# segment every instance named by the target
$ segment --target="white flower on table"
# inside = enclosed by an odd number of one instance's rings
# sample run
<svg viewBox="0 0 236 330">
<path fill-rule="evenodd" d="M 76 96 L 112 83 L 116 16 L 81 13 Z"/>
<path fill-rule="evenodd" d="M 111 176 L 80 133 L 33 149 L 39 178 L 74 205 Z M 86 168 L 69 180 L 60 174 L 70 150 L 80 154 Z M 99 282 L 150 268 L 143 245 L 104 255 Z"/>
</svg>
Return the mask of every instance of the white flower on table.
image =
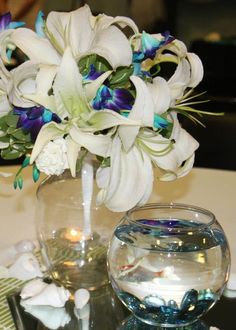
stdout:
<svg viewBox="0 0 236 330">
<path fill-rule="evenodd" d="M 52 141 L 48 142 L 45 147 L 41 151 L 36 159 L 36 165 L 38 169 L 48 175 L 59 175 L 63 173 L 65 169 L 69 168 L 68 162 L 67 159 L 67 148 L 65 139 L 61 138 L 59 138 Z"/>
</svg>

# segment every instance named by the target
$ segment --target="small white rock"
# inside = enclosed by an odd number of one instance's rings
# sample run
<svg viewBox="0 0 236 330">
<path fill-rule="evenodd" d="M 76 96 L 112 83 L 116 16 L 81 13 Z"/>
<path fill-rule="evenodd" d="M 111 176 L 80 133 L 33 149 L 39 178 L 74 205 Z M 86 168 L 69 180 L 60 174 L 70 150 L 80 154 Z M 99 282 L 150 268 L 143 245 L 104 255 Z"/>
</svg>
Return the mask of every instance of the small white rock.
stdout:
<svg viewBox="0 0 236 330">
<path fill-rule="evenodd" d="M 90 294 L 88 290 L 81 288 L 83 289 L 79 289 L 75 292 L 74 297 L 74 299 L 75 305 L 77 309 L 82 309 L 88 302 L 90 298 Z"/>
</svg>

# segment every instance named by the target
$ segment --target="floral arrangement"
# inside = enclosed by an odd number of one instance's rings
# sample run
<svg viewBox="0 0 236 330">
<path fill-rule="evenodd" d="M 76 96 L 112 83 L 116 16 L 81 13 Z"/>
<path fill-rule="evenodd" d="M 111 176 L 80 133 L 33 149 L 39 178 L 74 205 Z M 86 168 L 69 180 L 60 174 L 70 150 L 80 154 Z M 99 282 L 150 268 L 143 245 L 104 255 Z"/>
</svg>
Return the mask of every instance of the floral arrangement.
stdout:
<svg viewBox="0 0 236 330">
<path fill-rule="evenodd" d="M 14 159 L 25 156 L 14 182 L 15 187 L 21 188 L 23 184 L 21 172 L 24 167 L 32 164 L 34 181 L 38 179 L 40 172 L 50 175 L 59 175 L 66 169 L 70 169 L 72 176 L 76 175 L 77 168 L 88 152 L 95 155 L 100 163 L 95 177 L 100 190 L 97 197 L 98 203 L 104 203 L 109 208 L 115 211 L 125 211 L 137 205 L 145 203 L 151 194 L 154 177 L 152 168 L 157 166 L 160 180 L 172 180 L 186 175 L 193 167 L 195 151 L 199 143 L 180 126 L 178 114 L 185 115 L 198 122 L 191 105 L 195 104 L 193 90 L 203 78 L 202 63 L 196 54 L 187 52 L 186 46 L 167 32 L 151 35 L 144 32 L 140 33 L 135 23 L 128 17 L 112 17 L 104 15 L 93 16 L 89 7 L 85 6 L 69 13 L 51 12 L 45 21 L 41 11 L 38 15 L 34 30 L 23 27 L 23 23 L 11 22 L 11 15 L 8 13 L 0 17 L 0 139 L 1 158 L 6 159 Z M 21 54 L 19 64 L 11 70 L 9 65 L 17 52 Z"/>
</svg>

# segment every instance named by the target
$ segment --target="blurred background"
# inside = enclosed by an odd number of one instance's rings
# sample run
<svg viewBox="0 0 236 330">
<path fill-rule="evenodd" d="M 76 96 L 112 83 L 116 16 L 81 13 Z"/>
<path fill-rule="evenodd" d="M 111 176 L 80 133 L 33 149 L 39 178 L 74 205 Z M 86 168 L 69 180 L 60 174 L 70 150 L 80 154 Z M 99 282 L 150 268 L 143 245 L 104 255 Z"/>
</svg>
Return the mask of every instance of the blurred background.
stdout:
<svg viewBox="0 0 236 330">
<path fill-rule="evenodd" d="M 25 21 L 28 27 L 34 28 L 35 17 L 40 9 L 47 15 L 51 10 L 64 11 L 69 11 L 77 8 L 87 3 L 94 14 L 103 13 L 114 16 L 123 15 L 133 18 L 141 30 L 151 33 L 163 32 L 168 29 L 173 36 L 185 42 L 189 50 L 198 54 L 203 62 L 205 73 L 202 83 L 198 86 L 197 91 L 201 92 L 206 91 L 205 98 L 211 101 L 200 106 L 202 110 L 214 112 L 225 112 L 224 116 L 205 116 L 201 119 L 206 128 L 197 125 L 183 119 L 182 124 L 200 143 L 200 147 L 196 153 L 195 166 L 207 167 L 236 170 L 236 0 L 230 0 L 112 0 L 89 0 L 85 1 L 77 0 L 0 0 L 0 13 L 11 11 L 14 20 Z"/>
</svg>

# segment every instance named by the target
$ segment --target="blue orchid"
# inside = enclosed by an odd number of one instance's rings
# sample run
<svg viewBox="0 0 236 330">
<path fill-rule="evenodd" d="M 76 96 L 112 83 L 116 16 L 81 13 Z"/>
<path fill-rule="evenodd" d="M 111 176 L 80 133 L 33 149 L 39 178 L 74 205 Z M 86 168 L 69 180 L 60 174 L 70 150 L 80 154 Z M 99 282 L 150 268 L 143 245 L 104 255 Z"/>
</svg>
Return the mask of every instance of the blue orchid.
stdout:
<svg viewBox="0 0 236 330">
<path fill-rule="evenodd" d="M 61 119 L 54 113 L 47 109 L 42 106 L 35 106 L 28 108 L 14 107 L 13 112 L 15 114 L 19 116 L 19 119 L 17 124 L 17 128 L 22 128 L 22 130 L 26 133 L 30 133 L 31 139 L 33 142 L 36 140 L 37 136 L 43 125 L 52 121 L 56 122 L 57 123 L 61 123 Z"/>
<path fill-rule="evenodd" d="M 83 77 L 84 80 L 87 81 L 93 81 L 97 79 L 99 77 L 104 73 L 104 71 L 98 72 L 95 67 L 94 64 L 91 64 L 89 70 L 89 72 L 85 75 Z"/>
<path fill-rule="evenodd" d="M 96 97 L 93 99 L 92 104 L 93 108 L 96 110 L 108 109 L 113 110 L 117 112 L 120 112 L 120 110 L 131 110 L 134 99 L 130 92 L 128 90 L 121 88 L 112 89 L 108 87 L 105 85 L 101 85 L 97 92 Z"/>
<path fill-rule="evenodd" d="M 164 118 L 161 116 L 155 113 L 154 115 L 153 126 L 156 129 L 163 129 L 167 128 L 170 123 Z M 128 117 L 130 113 L 130 111 L 124 110 L 126 111 L 121 111 L 121 115 L 127 118 L 128 118 Z"/>
<path fill-rule="evenodd" d="M 25 25 L 25 23 L 23 22 L 11 22 L 12 18 L 11 13 L 9 12 L 0 16 L 0 32 L 9 29 L 14 29 Z"/>
<path fill-rule="evenodd" d="M 39 11 L 37 16 L 35 24 L 35 28 L 36 32 L 39 37 L 45 37 L 45 33 L 44 32 L 45 26 L 44 13 L 41 11 Z"/>
<path fill-rule="evenodd" d="M 133 51 L 133 62 L 132 62 L 134 70 L 133 73 L 134 75 L 139 76 L 144 78 L 145 76 L 147 77 L 151 77 L 151 74 L 147 71 L 142 70 L 142 69 L 141 65 L 143 60 L 145 60 L 145 57 L 143 52 L 139 51 L 135 51 L 134 53 Z"/>
<path fill-rule="evenodd" d="M 170 35 L 169 31 L 166 31 L 160 35 L 161 37 L 162 38 L 158 39 L 149 34 L 145 32 L 142 33 L 141 42 L 142 53 L 143 53 L 145 59 L 150 58 L 150 59 L 154 59 L 156 52 L 160 47 L 165 45 L 169 43 L 175 39 L 171 36 Z"/>
<path fill-rule="evenodd" d="M 15 29 L 19 27 L 23 26 L 26 24 L 23 22 L 12 22 L 12 17 L 10 12 L 8 12 L 0 16 L 0 34 L 3 31 L 11 29 Z M 12 49 L 7 49 L 7 57 L 10 61 L 12 54 Z"/>
</svg>

